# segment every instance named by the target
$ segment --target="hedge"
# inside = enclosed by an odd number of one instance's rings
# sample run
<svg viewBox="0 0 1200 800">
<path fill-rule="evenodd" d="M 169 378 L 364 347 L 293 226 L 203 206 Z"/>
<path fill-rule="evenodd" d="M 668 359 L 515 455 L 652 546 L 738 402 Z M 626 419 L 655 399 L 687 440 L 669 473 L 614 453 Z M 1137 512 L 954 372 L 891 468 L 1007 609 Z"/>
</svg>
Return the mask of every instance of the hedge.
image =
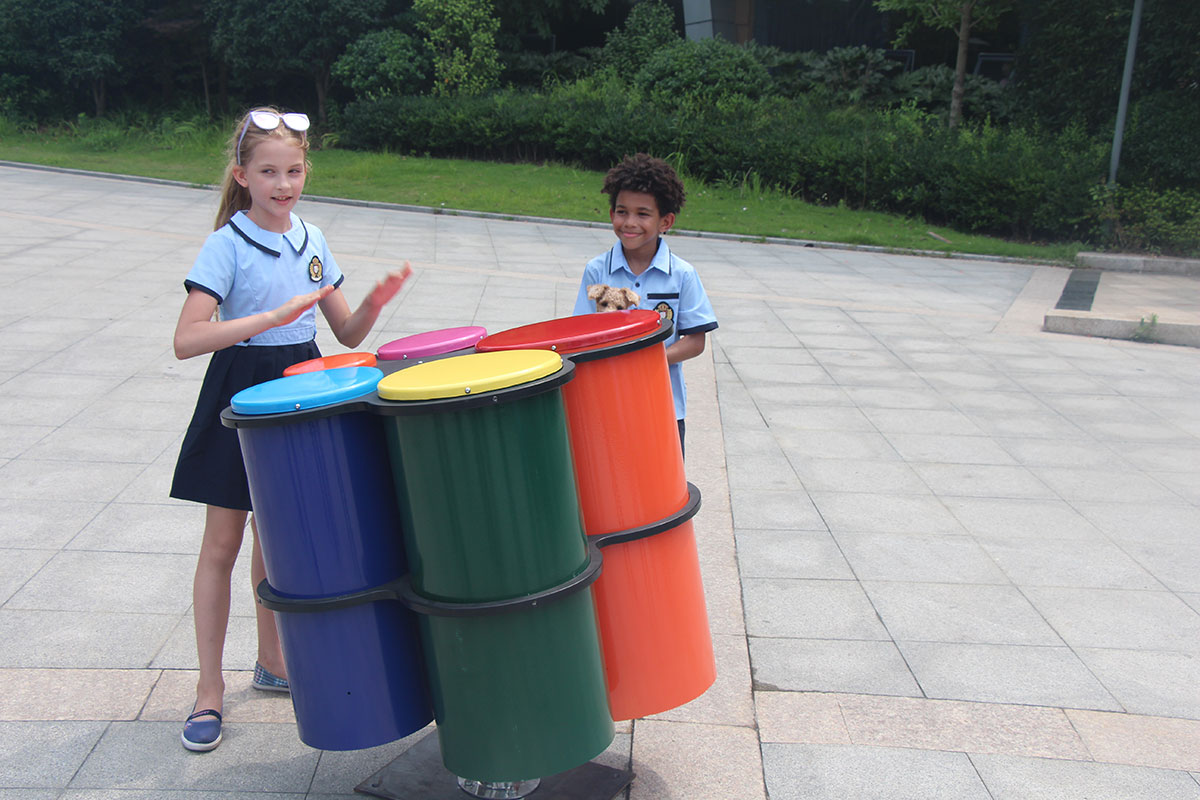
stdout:
<svg viewBox="0 0 1200 800">
<path fill-rule="evenodd" d="M 343 111 L 343 146 L 439 156 L 516 161 L 555 160 L 605 170 L 627 153 L 642 151 L 674 158 L 690 176 L 708 182 L 755 175 L 761 183 L 813 201 L 901 213 L 961 229 L 1023 239 L 1112 241 L 1112 216 L 1136 207 L 1139 223 L 1116 228 L 1155 232 L 1140 240 L 1140 247 L 1191 254 L 1200 248 L 1185 215 L 1200 202 L 1200 192 L 1175 189 L 1168 207 L 1185 220 L 1167 225 L 1155 222 L 1156 193 L 1148 188 L 1122 206 L 1099 194 L 1108 168 L 1108 143 L 1088 136 L 1079 126 L 1056 132 L 1015 126 L 965 125 L 952 131 L 938 118 L 911 105 L 887 110 L 826 107 L 800 99 L 729 94 L 714 101 L 688 96 L 673 103 L 653 102 L 615 79 L 600 76 L 536 92 L 508 90 L 473 98 L 393 97 L 353 102 Z"/>
</svg>

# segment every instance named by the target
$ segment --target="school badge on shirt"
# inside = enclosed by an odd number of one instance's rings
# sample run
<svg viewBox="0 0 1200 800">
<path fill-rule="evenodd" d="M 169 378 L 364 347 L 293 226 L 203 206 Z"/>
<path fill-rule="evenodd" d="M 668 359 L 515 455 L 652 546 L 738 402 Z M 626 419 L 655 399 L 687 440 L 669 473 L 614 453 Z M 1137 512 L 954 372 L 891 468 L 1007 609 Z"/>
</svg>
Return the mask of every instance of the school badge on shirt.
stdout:
<svg viewBox="0 0 1200 800">
<path fill-rule="evenodd" d="M 313 256 L 308 265 L 308 271 L 310 279 L 315 282 L 320 282 L 323 276 L 323 264 L 317 256 Z"/>
<path fill-rule="evenodd" d="M 674 313 L 672 307 L 664 301 L 660 301 L 653 309 L 660 314 L 660 317 L 669 321 L 673 321 Z"/>
</svg>

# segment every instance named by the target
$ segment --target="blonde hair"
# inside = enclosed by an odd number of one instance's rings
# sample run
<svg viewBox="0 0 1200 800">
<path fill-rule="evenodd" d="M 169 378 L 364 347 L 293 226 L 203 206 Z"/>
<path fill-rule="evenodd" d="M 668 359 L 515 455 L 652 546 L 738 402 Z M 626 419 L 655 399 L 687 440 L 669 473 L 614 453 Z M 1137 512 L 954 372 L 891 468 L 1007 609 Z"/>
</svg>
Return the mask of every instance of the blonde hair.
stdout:
<svg viewBox="0 0 1200 800">
<path fill-rule="evenodd" d="M 252 206 L 249 190 L 234 179 L 234 170 L 239 164 L 244 166 L 250 161 L 257 146 L 272 137 L 293 143 L 302 149 L 305 156 L 305 172 L 312 170 L 308 159 L 309 145 L 307 136 L 301 132 L 294 131 L 281 123 L 272 130 L 262 130 L 250 122 L 250 115 L 257 111 L 268 111 L 281 115 L 278 109 L 268 106 L 260 106 L 248 110 L 239 120 L 228 143 L 226 150 L 228 158 L 220 189 L 220 202 L 213 229 L 218 230 L 226 224 L 237 211 L 247 210 Z"/>
</svg>

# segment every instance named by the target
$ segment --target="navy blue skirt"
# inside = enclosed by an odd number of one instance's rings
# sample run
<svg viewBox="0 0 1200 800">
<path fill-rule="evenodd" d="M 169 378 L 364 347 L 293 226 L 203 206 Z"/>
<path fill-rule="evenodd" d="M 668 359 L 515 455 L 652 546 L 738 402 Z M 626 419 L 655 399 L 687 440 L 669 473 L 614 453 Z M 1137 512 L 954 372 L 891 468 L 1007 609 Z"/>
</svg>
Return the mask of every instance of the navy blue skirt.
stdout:
<svg viewBox="0 0 1200 800">
<path fill-rule="evenodd" d="M 320 353 L 314 341 L 297 345 L 271 346 L 235 346 L 213 353 L 204 378 L 193 417 L 186 432 L 177 463 L 170 492 L 170 497 L 233 509 L 252 511 L 247 478 L 236 431 L 221 424 L 220 413 L 229 406 L 233 395 L 244 389 L 282 376 L 283 370 L 295 363 L 319 357 Z"/>
</svg>

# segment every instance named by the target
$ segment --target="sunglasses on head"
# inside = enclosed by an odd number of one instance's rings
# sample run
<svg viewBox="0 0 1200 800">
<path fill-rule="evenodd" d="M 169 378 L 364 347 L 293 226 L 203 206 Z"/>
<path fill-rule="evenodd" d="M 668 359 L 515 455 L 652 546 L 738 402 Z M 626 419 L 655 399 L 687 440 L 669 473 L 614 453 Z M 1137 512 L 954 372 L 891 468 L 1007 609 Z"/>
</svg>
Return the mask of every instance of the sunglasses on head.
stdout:
<svg viewBox="0 0 1200 800">
<path fill-rule="evenodd" d="M 310 123 L 308 115 L 300 113 L 286 113 L 282 114 L 267 110 L 256 110 L 250 112 L 239 136 L 235 152 L 237 165 L 241 167 L 241 145 L 251 122 L 258 128 L 265 131 L 274 131 L 281 123 L 291 130 L 302 134 L 308 130 Z"/>
</svg>

